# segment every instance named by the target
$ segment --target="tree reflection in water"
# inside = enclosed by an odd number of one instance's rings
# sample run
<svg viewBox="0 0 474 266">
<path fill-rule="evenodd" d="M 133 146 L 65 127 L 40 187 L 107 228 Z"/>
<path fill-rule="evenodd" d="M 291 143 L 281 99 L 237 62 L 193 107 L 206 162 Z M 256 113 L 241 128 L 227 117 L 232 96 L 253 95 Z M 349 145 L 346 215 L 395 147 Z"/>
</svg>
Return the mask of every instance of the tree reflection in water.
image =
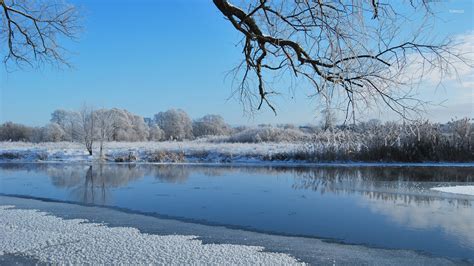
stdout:
<svg viewBox="0 0 474 266">
<path fill-rule="evenodd" d="M 106 203 L 109 189 L 129 186 L 130 182 L 138 180 L 146 176 L 153 177 L 162 183 L 174 183 L 181 184 L 186 183 L 191 175 L 199 175 L 221 177 L 232 174 L 269 176 L 285 174 L 294 179 L 292 189 L 305 190 L 312 190 L 323 194 L 328 193 L 349 195 L 356 193 L 372 199 L 382 201 L 425 202 L 431 202 L 441 194 L 430 190 L 434 185 L 446 184 L 451 185 L 463 183 L 474 183 L 474 171 L 472 167 L 312 167 L 253 167 L 166 165 L 105 164 L 84 165 L 72 164 L 4 164 L 0 166 L 2 171 L 17 170 L 43 172 L 48 176 L 55 187 L 71 189 L 78 199 L 82 199 L 83 203 Z M 468 205 L 472 203 L 469 199 L 452 199 L 453 204 L 463 204 Z"/>
<path fill-rule="evenodd" d="M 224 200 L 220 203 L 218 195 L 214 196 L 212 191 L 223 193 L 229 192 L 229 201 L 238 203 L 247 201 L 240 197 L 241 193 L 232 193 L 234 184 L 240 189 L 252 191 L 254 200 L 268 200 L 269 205 L 277 194 L 260 195 L 258 191 L 263 182 L 269 182 L 268 187 L 273 186 L 292 191 L 297 190 L 316 201 L 321 197 L 328 195 L 350 196 L 358 207 L 369 209 L 372 213 L 389 217 L 389 220 L 411 228 L 441 228 L 450 235 L 455 235 L 467 246 L 474 247 L 474 224 L 473 197 L 445 194 L 429 189 L 435 186 L 445 185 L 474 184 L 474 171 L 472 167 L 315 167 L 251 167 L 176 165 L 104 164 L 85 165 L 73 164 L 0 164 L 0 172 L 22 171 L 46 174 L 54 188 L 66 189 L 70 194 L 70 198 L 83 203 L 105 205 L 113 202 L 112 196 L 123 196 L 122 192 L 115 193 L 117 189 L 135 188 L 141 185 L 156 186 L 157 190 L 166 188 L 159 186 L 164 183 L 183 185 L 183 189 L 196 181 L 203 182 L 203 186 L 219 186 L 223 190 L 206 190 L 207 197 L 214 198 L 217 205 L 230 203 Z M 179 189 L 174 191 L 181 200 L 181 204 L 193 205 L 193 201 L 199 200 L 189 190 Z M 142 200 L 152 200 L 155 186 L 147 190 L 137 190 L 132 193 L 139 193 Z M 288 207 L 297 208 L 293 204 L 304 204 L 300 201 L 293 201 Z M 286 182 L 281 182 L 281 175 L 291 182 L 289 187 Z M 217 179 L 199 179 L 200 176 L 212 177 Z M 135 181 L 143 183 L 130 184 Z M 135 204 L 144 204 L 139 201 Z"/>
</svg>

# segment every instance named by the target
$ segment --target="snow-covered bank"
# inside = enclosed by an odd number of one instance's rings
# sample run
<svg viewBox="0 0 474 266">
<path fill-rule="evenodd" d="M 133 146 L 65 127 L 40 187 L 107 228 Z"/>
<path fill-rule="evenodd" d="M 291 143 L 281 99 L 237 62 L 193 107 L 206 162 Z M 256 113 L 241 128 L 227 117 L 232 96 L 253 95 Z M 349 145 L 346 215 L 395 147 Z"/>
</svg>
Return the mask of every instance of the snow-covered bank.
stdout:
<svg viewBox="0 0 474 266">
<path fill-rule="evenodd" d="M 161 163 L 216 164 L 224 163 L 237 165 L 241 164 L 278 165 L 330 165 L 345 166 L 349 165 L 374 166 L 388 165 L 393 166 L 461 166 L 474 167 L 474 162 L 458 163 L 447 162 L 405 163 L 357 162 L 340 161 L 336 162 L 319 162 L 312 157 L 307 144 L 298 142 L 286 143 L 220 143 L 201 141 L 185 141 L 179 142 L 169 141 L 167 142 L 110 142 L 105 144 L 104 154 L 107 162 Z M 99 150 L 95 148 L 92 156 L 88 155 L 82 144 L 74 142 L 54 142 L 40 143 L 18 142 L 0 142 L 0 162 L 81 162 L 90 163 L 99 160 Z"/>
<path fill-rule="evenodd" d="M 448 187 L 435 187 L 431 189 L 433 190 L 448 193 L 460 194 L 465 195 L 469 195 L 474 196 L 474 186 L 452 186 Z"/>
<path fill-rule="evenodd" d="M 273 154 L 289 153 L 293 153 L 302 148 L 302 143 L 266 143 L 262 144 L 252 143 L 214 143 L 194 141 L 189 141 L 177 142 L 170 141 L 166 142 L 111 142 L 106 144 L 104 153 L 107 161 L 118 162 L 234 162 L 271 161 L 279 158 L 273 158 Z M 88 162 L 93 161 L 99 157 L 98 150 L 95 148 L 93 156 L 89 156 L 85 149 L 80 143 L 66 142 L 35 143 L 19 142 L 0 142 L 0 161 L 13 161 L 30 162 L 34 161 L 55 162 L 63 161 L 78 162 Z"/>
<path fill-rule="evenodd" d="M 0 237 L 2 241 L 0 255 L 14 253 L 34 257 L 43 262 L 57 264 L 164 264 L 168 265 L 199 264 L 214 264 L 218 265 L 239 264 L 258 264 L 283 265 L 298 264 L 297 260 L 286 254 L 262 252 L 262 247 L 252 246 L 221 244 L 203 244 L 193 236 L 175 235 L 164 236 L 145 234 L 134 228 L 118 227 L 109 227 L 101 224 L 91 223 L 79 219 L 67 220 L 34 210 L 26 210 L 14 209 L 10 206 L 0 206 Z"/>
</svg>

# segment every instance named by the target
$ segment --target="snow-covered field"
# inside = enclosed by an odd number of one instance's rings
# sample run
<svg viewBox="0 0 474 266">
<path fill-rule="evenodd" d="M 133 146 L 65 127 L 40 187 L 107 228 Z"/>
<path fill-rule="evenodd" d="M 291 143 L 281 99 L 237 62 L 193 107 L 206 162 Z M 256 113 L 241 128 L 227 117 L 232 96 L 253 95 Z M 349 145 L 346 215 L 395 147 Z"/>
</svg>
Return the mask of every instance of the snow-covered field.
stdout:
<svg viewBox="0 0 474 266">
<path fill-rule="evenodd" d="M 433 190 L 448 193 L 460 194 L 465 195 L 470 195 L 474 196 L 474 186 L 452 186 L 448 187 L 435 187 L 431 189 Z"/>
<path fill-rule="evenodd" d="M 179 142 L 169 141 L 167 142 L 112 142 L 106 143 L 104 153 L 108 161 L 162 162 L 248 162 L 264 160 L 272 160 L 272 155 L 279 153 L 291 153 L 303 148 L 303 144 L 299 143 L 217 143 L 194 141 L 187 141 Z M 96 145 L 93 156 L 89 156 L 83 145 L 79 143 L 67 142 L 34 143 L 22 142 L 0 142 L 0 161 L 25 161 L 29 162 L 38 161 L 54 162 L 59 161 L 93 161 L 99 157 L 99 151 Z"/>
<path fill-rule="evenodd" d="M 222 163 L 245 164 L 251 163 L 276 165 L 280 164 L 289 165 L 298 165 L 307 164 L 323 165 L 329 163 L 319 162 L 311 157 L 311 146 L 301 142 L 282 142 L 276 143 L 272 142 L 256 143 L 220 143 L 195 140 L 178 142 L 174 141 L 156 142 L 109 142 L 104 145 L 104 153 L 106 162 L 166 163 Z M 100 160 L 98 144 L 94 146 L 92 157 L 88 154 L 85 148 L 81 143 L 73 142 L 45 142 L 41 143 L 19 142 L 0 142 L 0 162 L 82 162 L 89 163 Z M 369 162 L 348 164 L 344 162 L 331 162 L 330 165 L 362 165 L 366 166 L 375 165 L 407 166 L 412 165 L 435 166 L 463 166 L 474 167 L 474 162 L 458 163 L 428 163 L 391 163 Z"/>
<path fill-rule="evenodd" d="M 55 264 L 152 264 L 172 265 L 207 264 L 224 265 L 249 264 L 287 265 L 298 264 L 298 261 L 289 255 L 278 253 L 262 252 L 264 247 L 224 244 L 203 244 L 193 236 L 175 235 L 153 235 L 142 233 L 135 228 L 119 227 L 109 227 L 102 224 L 90 223 L 85 220 L 75 219 L 67 220 L 34 210 L 13 209 L 12 206 L 0 206 L 0 238 L 2 242 L 0 255 L 9 254 L 15 254 L 37 258 L 43 262 Z"/>
</svg>

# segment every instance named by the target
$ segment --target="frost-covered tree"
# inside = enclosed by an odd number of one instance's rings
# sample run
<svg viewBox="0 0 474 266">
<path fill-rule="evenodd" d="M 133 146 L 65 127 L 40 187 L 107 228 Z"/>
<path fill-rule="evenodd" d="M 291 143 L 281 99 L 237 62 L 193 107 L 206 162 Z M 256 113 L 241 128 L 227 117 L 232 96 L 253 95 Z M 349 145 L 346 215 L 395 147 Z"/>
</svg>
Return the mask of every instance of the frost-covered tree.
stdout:
<svg viewBox="0 0 474 266">
<path fill-rule="evenodd" d="M 148 134 L 149 129 L 143 118 L 143 117 L 133 114 L 126 110 L 114 108 L 109 111 L 113 114 L 113 131 L 112 135 L 111 140 L 118 141 L 143 141 L 148 139 Z"/>
<path fill-rule="evenodd" d="M 64 140 L 66 134 L 60 125 L 56 123 L 50 123 L 43 128 L 44 132 L 43 136 L 44 140 L 43 141 L 57 142 L 60 141 Z"/>
<path fill-rule="evenodd" d="M 152 124 L 149 128 L 149 140 L 152 141 L 159 141 L 164 139 L 165 137 L 165 133 L 159 126 Z"/>
<path fill-rule="evenodd" d="M 32 134 L 32 128 L 28 127 L 24 125 L 18 124 L 11 122 L 6 122 L 0 126 L 0 140 L 5 141 L 28 141 L 30 138 Z"/>
<path fill-rule="evenodd" d="M 95 121 L 95 136 L 99 143 L 99 153 L 100 159 L 103 159 L 103 152 L 104 142 L 110 140 L 113 134 L 114 126 L 114 113 L 109 110 L 105 109 L 100 109 L 93 112 L 93 118 Z"/>
<path fill-rule="evenodd" d="M 411 112 L 417 111 L 423 100 L 412 96 L 415 85 L 433 71 L 438 71 L 441 76 L 448 76 L 456 71 L 459 62 L 467 63 L 464 54 L 451 39 L 433 38 L 437 17 L 430 6 L 436 1 L 412 0 L 405 2 L 381 0 L 337 1 L 313 1 L 291 0 L 285 1 L 251 0 L 245 1 L 213 0 L 213 5 L 225 18 L 233 29 L 241 35 L 242 61 L 236 68 L 237 87 L 241 100 L 253 109 L 260 109 L 264 103 L 274 110 L 271 97 L 287 89 L 280 87 L 287 82 L 272 82 L 276 77 L 290 80 L 299 87 L 311 87 L 316 95 L 323 96 L 332 90 L 339 95 L 339 102 L 346 106 L 346 112 L 354 113 L 354 109 L 363 109 L 374 102 L 380 103 L 404 117 Z M 47 63 L 63 65 L 68 63 L 65 59 L 62 42 L 76 38 L 80 28 L 77 9 L 66 1 L 52 0 L 31 1 L 25 0 L 0 0 L 0 39 L 2 43 L 0 51 L 4 62 L 21 66 Z"/>
<path fill-rule="evenodd" d="M 142 117 L 137 115 L 133 115 L 129 118 L 131 119 L 132 130 L 133 128 L 134 133 L 132 141 L 144 141 L 148 139 L 149 135 L 149 128 Z"/>
<path fill-rule="evenodd" d="M 180 109 L 171 109 L 167 111 L 158 113 L 154 116 L 154 120 L 157 125 L 165 132 L 165 139 L 172 140 L 176 140 L 193 139 L 192 122 L 186 112 Z"/>
<path fill-rule="evenodd" d="M 111 140 L 116 141 L 128 141 L 130 137 L 131 132 L 130 127 L 131 129 L 131 123 L 129 119 L 129 115 L 127 111 L 123 109 L 113 108 L 109 111 L 114 114 L 113 115 L 113 131 L 112 135 Z"/>
<path fill-rule="evenodd" d="M 66 110 L 62 109 L 56 109 L 58 110 L 54 110 L 51 114 L 50 122 L 53 123 L 55 123 L 63 127 L 67 124 L 68 118 L 70 112 Z"/>
<path fill-rule="evenodd" d="M 321 125 L 323 130 L 331 130 L 335 127 L 336 123 L 335 111 L 330 107 L 327 107 L 321 111 L 322 117 L 322 125 Z"/>
<path fill-rule="evenodd" d="M 457 143 L 459 147 L 463 147 L 465 146 L 469 148 L 470 148 L 474 140 L 474 125 L 471 121 L 471 119 L 466 117 L 467 118 L 457 119 L 459 120 L 452 119 L 452 120 L 448 125 L 449 128 L 452 133 L 452 137 L 453 141 Z"/>
<path fill-rule="evenodd" d="M 94 108 L 84 105 L 78 113 L 77 128 L 77 134 L 79 137 L 80 142 L 84 144 L 87 151 L 88 151 L 89 155 L 93 155 L 93 145 L 95 136 L 96 126 L 94 112 Z"/>
<path fill-rule="evenodd" d="M 51 115 L 50 123 L 55 123 L 59 125 L 65 133 L 65 137 L 64 135 L 65 140 L 72 141 L 77 140 L 78 136 L 75 135 L 76 132 L 78 132 L 78 124 L 79 116 L 78 112 L 61 109 L 56 109 Z"/>
<path fill-rule="evenodd" d="M 32 129 L 31 137 L 30 135 L 29 141 L 35 143 L 44 142 L 46 138 L 45 135 L 45 128 L 43 127 L 36 127 Z"/>
<path fill-rule="evenodd" d="M 210 114 L 194 121 L 193 124 L 193 135 L 196 137 L 216 135 L 228 135 L 231 131 L 229 126 L 225 122 L 223 118 L 219 115 L 214 115 Z"/>
<path fill-rule="evenodd" d="M 381 0 L 339 1 L 305 1 L 291 0 L 285 1 L 251 0 L 247 1 L 213 0 L 214 4 L 225 17 L 231 27 L 241 34 L 242 61 L 236 68 L 235 74 L 237 95 L 252 108 L 260 109 L 264 103 L 275 111 L 270 98 L 284 89 L 281 82 L 272 82 L 277 76 L 279 80 L 287 78 L 300 87 L 311 87 L 320 99 L 332 94 L 337 95 L 337 106 L 343 107 L 346 113 L 354 117 L 354 111 L 378 103 L 404 117 L 417 110 L 424 100 L 413 96 L 413 90 L 420 81 L 434 71 L 445 77 L 458 66 L 468 62 L 463 51 L 450 39 L 434 38 L 436 16 L 432 9 L 433 1 L 421 0 L 412 0 L 405 2 Z"/>
</svg>

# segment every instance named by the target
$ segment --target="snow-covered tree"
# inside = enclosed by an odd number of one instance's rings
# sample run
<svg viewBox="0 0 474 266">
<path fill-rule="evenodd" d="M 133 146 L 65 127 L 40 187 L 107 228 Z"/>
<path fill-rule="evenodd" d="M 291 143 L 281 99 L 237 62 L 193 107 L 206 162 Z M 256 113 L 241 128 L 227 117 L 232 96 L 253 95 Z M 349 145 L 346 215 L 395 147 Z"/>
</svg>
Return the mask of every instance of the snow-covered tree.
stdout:
<svg viewBox="0 0 474 266">
<path fill-rule="evenodd" d="M 159 141 L 164 139 L 165 138 L 165 134 L 164 132 L 159 126 L 155 125 L 151 125 L 149 129 L 149 140 L 152 141 Z"/>
<path fill-rule="evenodd" d="M 88 106 L 84 105 L 78 113 L 77 128 L 77 134 L 79 137 L 80 142 L 84 144 L 90 156 L 92 155 L 92 151 L 95 134 L 96 126 L 94 112 L 93 108 Z"/>
<path fill-rule="evenodd" d="M 113 131 L 112 135 L 111 140 L 116 141 L 127 141 L 130 139 L 131 129 L 131 123 L 129 117 L 128 111 L 127 111 L 123 109 L 113 108 L 109 111 L 114 114 L 113 115 Z"/>
<path fill-rule="evenodd" d="M 72 141 L 77 140 L 78 136 L 74 134 L 77 133 L 79 129 L 77 128 L 78 126 L 79 114 L 76 112 L 62 109 L 58 109 L 52 112 L 50 121 L 51 123 L 55 123 L 59 125 L 65 133 L 65 137 L 64 135 L 65 140 L 67 140 Z"/>
<path fill-rule="evenodd" d="M 223 118 L 219 115 L 214 115 L 210 114 L 194 121 L 193 124 L 193 135 L 196 137 L 206 136 L 213 135 L 228 135 L 231 131 L 229 126 L 225 122 Z"/>
<path fill-rule="evenodd" d="M 99 142 L 100 158 L 103 159 L 103 152 L 104 142 L 110 140 L 113 134 L 114 126 L 114 113 L 109 110 L 105 109 L 100 109 L 95 111 L 94 111 L 93 115 L 96 122 L 95 131 L 95 137 Z"/>
<path fill-rule="evenodd" d="M 328 107 L 321 111 L 322 116 L 321 125 L 323 130 L 331 130 L 335 127 L 336 123 L 336 119 L 335 112 L 332 108 Z"/>
<path fill-rule="evenodd" d="M 457 144 L 457 145 L 461 147 L 466 145 L 466 146 L 470 147 L 471 144 L 474 140 L 473 128 L 473 124 L 471 123 L 471 119 L 466 117 L 461 119 L 456 120 L 452 119 L 452 121 L 448 123 L 448 125 L 452 134 L 453 142 L 454 140 Z"/>
<path fill-rule="evenodd" d="M 18 124 L 11 122 L 6 122 L 0 126 L 0 140 L 5 141 L 27 141 L 31 138 L 32 128 L 19 124 Z"/>
<path fill-rule="evenodd" d="M 167 111 L 158 113 L 154 117 L 155 122 L 165 133 L 165 138 L 171 140 L 176 140 L 193 139 L 192 122 L 186 112 L 180 109 L 171 109 Z"/>
<path fill-rule="evenodd" d="M 148 139 L 149 133 L 149 128 L 142 117 L 137 115 L 132 115 L 130 118 L 133 132 L 134 132 L 132 141 L 144 141 Z"/>
<path fill-rule="evenodd" d="M 47 141 L 56 142 L 64 140 L 66 134 L 60 125 L 56 123 L 50 123 L 44 127 L 43 130 L 44 131 L 43 136 L 43 141 Z"/>
<path fill-rule="evenodd" d="M 113 133 L 111 139 L 115 141 L 143 141 L 148 139 L 148 134 L 149 129 L 143 118 L 143 117 L 133 114 L 126 110 L 114 108 L 109 111 L 113 113 L 113 122 L 114 120 Z"/>
</svg>

